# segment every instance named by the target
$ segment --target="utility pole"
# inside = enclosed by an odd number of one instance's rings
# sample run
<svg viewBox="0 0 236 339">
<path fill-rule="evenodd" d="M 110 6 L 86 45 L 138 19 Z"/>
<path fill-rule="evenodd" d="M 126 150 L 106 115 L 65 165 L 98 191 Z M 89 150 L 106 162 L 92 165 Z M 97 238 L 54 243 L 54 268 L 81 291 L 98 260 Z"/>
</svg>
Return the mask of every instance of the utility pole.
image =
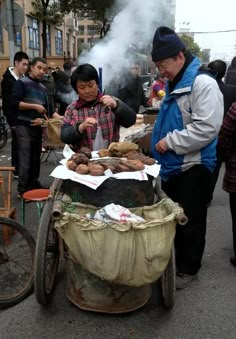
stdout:
<svg viewBox="0 0 236 339">
<path fill-rule="evenodd" d="M 13 27 L 13 11 L 12 0 L 7 0 L 5 1 L 6 5 L 7 23 L 7 27 L 9 43 L 9 49 L 10 61 L 10 65 L 13 66 L 13 60 L 15 52 L 14 32 Z"/>
</svg>

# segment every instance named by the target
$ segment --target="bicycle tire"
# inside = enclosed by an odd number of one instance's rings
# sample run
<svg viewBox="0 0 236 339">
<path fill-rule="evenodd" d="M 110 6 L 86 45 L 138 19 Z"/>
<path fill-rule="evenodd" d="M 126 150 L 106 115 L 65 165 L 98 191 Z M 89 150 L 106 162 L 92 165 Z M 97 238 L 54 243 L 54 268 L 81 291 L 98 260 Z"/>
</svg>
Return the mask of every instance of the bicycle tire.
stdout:
<svg viewBox="0 0 236 339">
<path fill-rule="evenodd" d="M 53 289 L 55 284 L 56 276 L 59 260 L 59 253 L 58 236 L 57 232 L 53 228 L 54 222 L 51 216 L 52 209 L 53 205 L 53 201 L 47 201 L 44 207 L 40 221 L 36 242 L 35 259 L 34 283 L 35 291 L 35 295 L 38 303 L 44 305 L 48 303 L 51 297 Z M 48 267 L 48 259 L 52 261 L 49 264 L 49 270 Z"/>
<path fill-rule="evenodd" d="M 170 260 L 169 261 L 167 266 L 160 279 L 161 279 L 161 291 L 163 303 L 165 308 L 168 309 L 174 308 L 173 307 L 175 303 L 176 289 L 176 273 L 175 256 L 175 252 L 174 247 L 172 247 Z"/>
<path fill-rule="evenodd" d="M 29 231 L 13 219 L 4 217 L 0 217 L 0 253 L 1 257 L 0 264 L 0 308 L 10 307 L 20 302 L 33 292 L 33 274 L 35 247 L 35 242 Z M 4 235 L 4 231 L 3 227 L 8 227 L 8 230 L 11 234 L 11 240 L 7 244 Z M 24 271 L 24 267 L 28 267 L 26 260 L 28 254 L 31 266 L 29 272 Z M 11 293 L 10 292 L 14 287 L 10 284 L 15 285 L 16 291 Z M 4 295 L 3 296 L 3 291 L 10 294 Z M 29 252 L 26 252 L 28 248 Z"/>
<path fill-rule="evenodd" d="M 3 149 L 5 146 L 8 140 L 8 135 L 6 130 L 1 136 L 0 134 L 0 149 Z"/>
</svg>

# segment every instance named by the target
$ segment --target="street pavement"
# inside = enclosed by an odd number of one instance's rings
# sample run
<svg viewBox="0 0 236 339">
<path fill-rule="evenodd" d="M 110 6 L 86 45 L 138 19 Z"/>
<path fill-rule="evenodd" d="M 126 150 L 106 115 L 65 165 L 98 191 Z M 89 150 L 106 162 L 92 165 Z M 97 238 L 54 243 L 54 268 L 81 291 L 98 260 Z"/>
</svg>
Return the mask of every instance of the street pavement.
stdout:
<svg viewBox="0 0 236 339">
<path fill-rule="evenodd" d="M 177 291 L 175 307 L 170 311 L 165 310 L 161 301 L 158 283 L 153 285 L 152 297 L 144 307 L 136 311 L 124 314 L 113 315 L 83 311 L 69 302 L 65 295 L 65 277 L 63 257 L 61 261 L 60 270 L 57 276 L 57 282 L 51 303 L 43 307 L 38 304 L 33 294 L 16 306 L 0 311 L 0 339 L 30 338 L 34 339 L 41 338 L 117 338 L 204 339 L 236 339 L 236 269 L 230 265 L 229 259 L 232 254 L 232 242 L 231 221 L 228 202 L 228 196 L 221 188 L 224 168 L 222 168 L 215 192 L 214 199 L 208 210 L 208 222 L 206 246 L 201 269 L 197 280 L 193 282 L 191 286 L 184 290 Z M 27 204 L 25 225 L 36 238 L 37 231 L 37 212 L 33 204 Z M 51 156 L 46 163 L 42 163 L 41 172 L 41 183 L 47 187 L 53 180 L 49 175 L 55 166 Z M 9 141 L 7 145 L 0 153 L 0 166 L 10 164 L 10 146 Z M 17 207 L 17 219 L 20 220 L 19 200 L 15 197 L 16 187 L 15 179 L 13 185 L 13 202 Z"/>
</svg>

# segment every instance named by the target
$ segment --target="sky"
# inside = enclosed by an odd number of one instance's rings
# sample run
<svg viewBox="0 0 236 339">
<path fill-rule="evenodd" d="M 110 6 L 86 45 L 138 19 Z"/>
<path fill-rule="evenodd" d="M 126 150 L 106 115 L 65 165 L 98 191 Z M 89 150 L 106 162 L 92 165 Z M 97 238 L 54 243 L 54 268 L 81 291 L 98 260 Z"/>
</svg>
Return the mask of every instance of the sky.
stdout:
<svg viewBox="0 0 236 339">
<path fill-rule="evenodd" d="M 193 39 L 197 42 L 201 49 L 207 48 L 211 48 L 211 60 L 216 59 L 223 59 L 227 61 L 231 61 L 232 57 L 236 55 L 236 1 L 234 0 L 225 0 L 221 1 L 213 0 L 199 0 L 195 1 L 185 0 L 176 0 L 176 31 L 178 32 L 181 26 L 186 28 L 189 27 L 191 32 L 213 32 L 220 31 L 235 30 L 234 32 L 213 33 L 195 34 Z M 187 26 L 186 23 L 190 23 Z"/>
</svg>

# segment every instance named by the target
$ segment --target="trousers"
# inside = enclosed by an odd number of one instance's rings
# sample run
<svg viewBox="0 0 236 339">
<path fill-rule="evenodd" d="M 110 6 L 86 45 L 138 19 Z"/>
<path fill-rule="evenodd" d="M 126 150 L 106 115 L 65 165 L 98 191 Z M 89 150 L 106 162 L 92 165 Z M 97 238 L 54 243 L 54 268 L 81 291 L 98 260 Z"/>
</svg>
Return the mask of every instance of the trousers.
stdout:
<svg viewBox="0 0 236 339">
<path fill-rule="evenodd" d="M 161 185 L 164 192 L 174 201 L 180 204 L 188 218 L 188 223 L 184 226 L 177 224 L 176 229 L 175 243 L 176 257 L 176 266 L 179 273 L 194 275 L 199 271 L 205 246 L 206 227 L 207 217 L 207 204 L 209 193 L 209 186 L 212 173 L 203 165 L 195 165 L 189 169 L 176 175 L 174 175 L 167 181 L 162 181 Z"/>
<path fill-rule="evenodd" d="M 40 126 L 36 126 L 16 125 L 16 131 L 17 139 L 19 154 L 19 171 L 18 188 L 18 192 L 22 194 L 26 191 L 33 188 L 38 181 L 40 173 L 40 159 L 42 144 L 42 130 Z"/>
<path fill-rule="evenodd" d="M 233 238 L 233 242 L 234 256 L 236 256 L 236 194 L 234 191 L 233 193 L 229 193 L 229 197 L 230 209 L 232 220 L 232 226 Z"/>
</svg>

